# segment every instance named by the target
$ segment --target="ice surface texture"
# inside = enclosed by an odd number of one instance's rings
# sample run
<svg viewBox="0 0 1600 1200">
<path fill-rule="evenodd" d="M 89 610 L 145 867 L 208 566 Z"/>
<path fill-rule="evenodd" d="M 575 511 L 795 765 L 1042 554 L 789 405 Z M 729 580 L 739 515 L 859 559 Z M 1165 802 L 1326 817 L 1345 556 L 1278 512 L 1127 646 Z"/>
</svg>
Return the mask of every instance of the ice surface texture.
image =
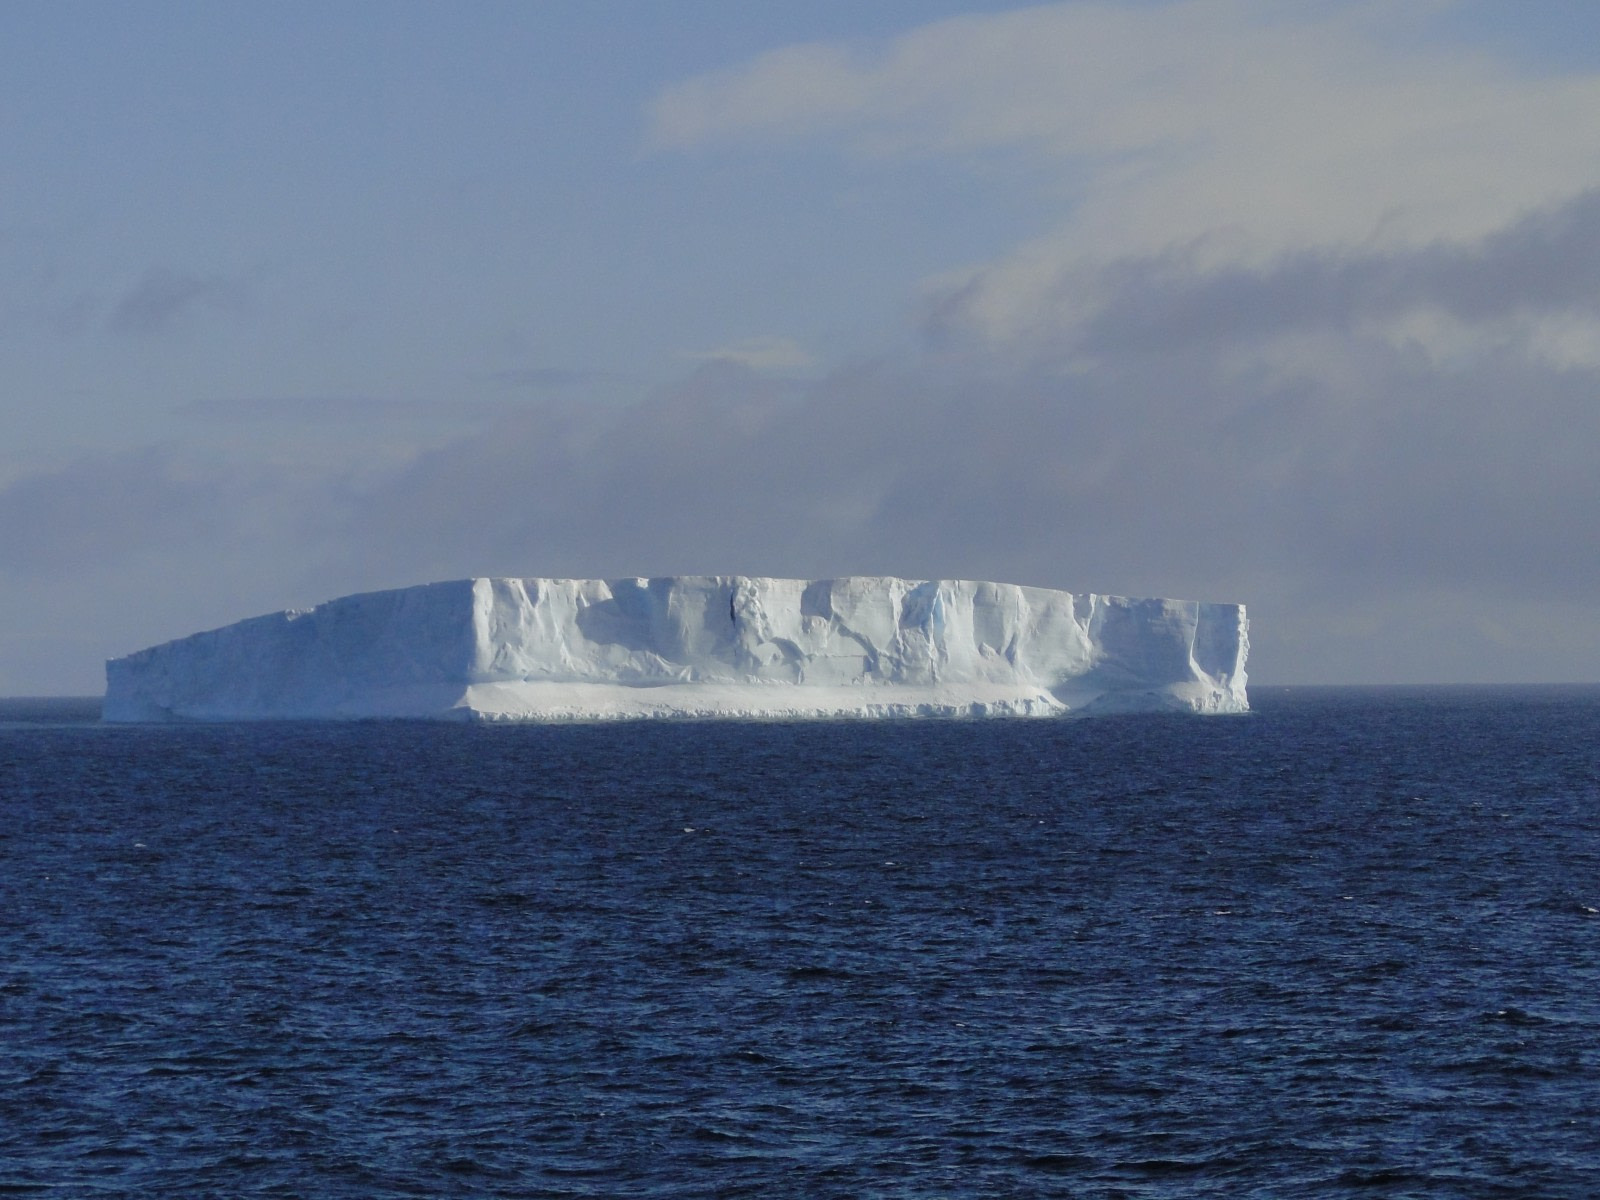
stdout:
<svg viewBox="0 0 1600 1200">
<path fill-rule="evenodd" d="M 1045 715 L 1167 710 L 1238 712 L 1246 709 L 1247 618 L 1243 605 L 1103 596 L 985 582 L 857 577 L 813 581 L 735 576 L 602 580 L 476 578 L 344 597 L 311 609 L 261 616 L 108 661 L 104 719 L 117 722 L 376 717 L 547 720 L 623 717 L 800 717 Z"/>
</svg>

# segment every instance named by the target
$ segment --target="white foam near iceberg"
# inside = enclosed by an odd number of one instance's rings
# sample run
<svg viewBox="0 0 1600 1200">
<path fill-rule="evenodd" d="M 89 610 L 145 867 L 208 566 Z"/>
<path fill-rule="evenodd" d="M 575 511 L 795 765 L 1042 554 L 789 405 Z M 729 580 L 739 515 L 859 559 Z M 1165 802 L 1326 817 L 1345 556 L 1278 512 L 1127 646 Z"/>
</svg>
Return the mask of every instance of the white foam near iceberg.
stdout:
<svg viewBox="0 0 1600 1200">
<path fill-rule="evenodd" d="M 357 718 L 537 720 L 661 717 L 857 717 L 1049 715 L 1174 710 L 1214 713 L 1246 711 L 1247 618 L 1243 605 L 1091 595 L 988 582 L 857 577 L 813 581 L 731 575 L 609 580 L 479 578 L 348 596 L 315 607 L 258 617 L 108 661 L 104 720 L 119 722 Z"/>
</svg>

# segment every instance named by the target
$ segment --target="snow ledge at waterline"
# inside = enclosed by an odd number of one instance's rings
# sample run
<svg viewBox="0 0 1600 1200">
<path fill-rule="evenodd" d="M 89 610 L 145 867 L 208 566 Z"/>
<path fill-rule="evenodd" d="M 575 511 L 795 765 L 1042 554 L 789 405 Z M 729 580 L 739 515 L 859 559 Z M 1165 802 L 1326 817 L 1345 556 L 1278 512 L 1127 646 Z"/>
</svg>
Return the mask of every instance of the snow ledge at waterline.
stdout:
<svg viewBox="0 0 1600 1200">
<path fill-rule="evenodd" d="M 1247 617 L 1243 605 L 1081 594 L 990 582 L 860 577 L 813 581 L 735 576 L 602 580 L 479 578 L 348 596 L 310 608 L 257 617 L 108 661 L 104 720 L 115 722 L 397 718 L 540 721 L 622 718 L 779 718 L 1041 716 L 1159 711 L 1246 712 Z"/>
</svg>

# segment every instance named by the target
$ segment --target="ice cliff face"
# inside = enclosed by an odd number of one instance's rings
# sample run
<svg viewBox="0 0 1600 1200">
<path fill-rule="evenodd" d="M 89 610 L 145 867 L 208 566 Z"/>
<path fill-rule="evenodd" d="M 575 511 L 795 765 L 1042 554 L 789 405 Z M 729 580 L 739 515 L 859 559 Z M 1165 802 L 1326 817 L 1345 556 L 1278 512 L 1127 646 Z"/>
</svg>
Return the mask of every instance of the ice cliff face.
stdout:
<svg viewBox="0 0 1600 1200">
<path fill-rule="evenodd" d="M 547 720 L 658 716 L 782 716 L 1043 715 L 1154 710 L 1245 711 L 1247 622 L 1244 606 L 1078 594 L 997 583 L 857 577 L 815 581 L 721 576 L 614 580 L 474 579 L 344 597 L 307 610 L 269 614 L 107 662 L 106 721 L 401 717 Z"/>
</svg>

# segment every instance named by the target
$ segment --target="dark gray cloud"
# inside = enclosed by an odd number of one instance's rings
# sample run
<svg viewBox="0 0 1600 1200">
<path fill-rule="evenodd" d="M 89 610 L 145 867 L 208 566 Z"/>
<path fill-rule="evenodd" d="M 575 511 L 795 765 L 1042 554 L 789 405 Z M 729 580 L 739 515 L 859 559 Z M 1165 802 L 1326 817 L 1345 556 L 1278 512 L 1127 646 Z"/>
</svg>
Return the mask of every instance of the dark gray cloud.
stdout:
<svg viewBox="0 0 1600 1200">
<path fill-rule="evenodd" d="M 244 298 L 244 289 L 239 282 L 220 275 L 197 275 L 156 267 L 147 271 L 136 284 L 115 303 L 108 317 L 108 326 L 112 333 L 146 335 L 162 332 L 186 314 L 195 310 L 231 311 L 240 308 Z"/>
<path fill-rule="evenodd" d="M 1069 339 L 1072 349 L 1108 354 L 1138 353 L 1192 344 L 1209 345 L 1307 331 L 1348 333 L 1367 323 L 1426 308 L 1469 322 L 1559 312 L 1600 313 L 1600 191 L 1591 191 L 1555 209 L 1532 214 L 1475 244 L 1442 243 L 1411 250 L 1318 250 L 1289 255 L 1264 268 L 1193 269 L 1183 252 L 1120 263 L 1108 268 L 1101 282 L 1111 299 Z M 959 318 L 960 296 L 938 315 L 941 322 Z"/>
<path fill-rule="evenodd" d="M 1485 596 L 1589 595 L 1600 582 L 1600 563 L 1574 552 L 1600 503 L 1600 488 L 1583 447 L 1600 444 L 1593 376 L 1507 362 L 1445 378 L 1416 368 L 1401 352 L 1368 346 L 1371 395 L 1355 398 L 1311 381 L 1249 393 L 1205 362 L 1168 360 L 1088 382 L 1023 375 L 978 384 L 872 372 L 837 377 L 800 394 L 774 395 L 770 384 L 728 369 L 704 373 L 599 437 L 571 445 L 558 420 L 506 424 L 425 458 L 358 507 L 359 541 L 375 568 L 421 560 L 436 573 L 470 559 L 497 571 L 571 574 L 727 570 L 814 573 L 872 571 L 997 577 L 1104 590 L 1196 592 L 1221 598 L 1246 598 L 1263 577 L 1287 577 L 1308 591 L 1475 589 Z"/>
<path fill-rule="evenodd" d="M 133 452 L 81 460 L 55 472 L 26 477 L 0 490 L 0 560 L 8 574 L 70 573 L 87 564 L 113 565 L 141 557 L 159 558 L 185 546 L 212 543 L 230 531 L 226 513 L 237 508 L 225 480 L 192 477 L 168 449 L 145 449 Z"/>
</svg>

